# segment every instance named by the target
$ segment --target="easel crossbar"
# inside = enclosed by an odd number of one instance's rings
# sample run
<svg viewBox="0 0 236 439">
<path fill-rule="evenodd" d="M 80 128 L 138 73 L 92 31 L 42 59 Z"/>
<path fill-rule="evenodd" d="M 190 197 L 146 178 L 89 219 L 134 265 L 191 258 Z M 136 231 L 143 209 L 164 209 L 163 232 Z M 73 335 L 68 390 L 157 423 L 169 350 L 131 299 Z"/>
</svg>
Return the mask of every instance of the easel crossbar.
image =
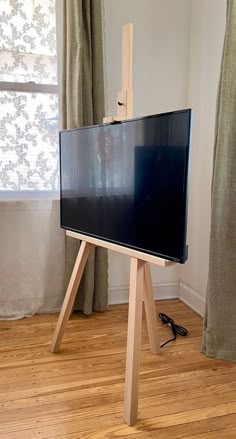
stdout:
<svg viewBox="0 0 236 439">
<path fill-rule="evenodd" d="M 67 230 L 66 232 L 67 236 L 84 241 L 88 242 L 94 245 L 106 248 L 107 249 L 112 250 L 143 261 L 163 267 L 169 267 L 175 264 L 174 262 L 152 255 L 123 246 L 96 238 L 75 232 Z"/>
</svg>

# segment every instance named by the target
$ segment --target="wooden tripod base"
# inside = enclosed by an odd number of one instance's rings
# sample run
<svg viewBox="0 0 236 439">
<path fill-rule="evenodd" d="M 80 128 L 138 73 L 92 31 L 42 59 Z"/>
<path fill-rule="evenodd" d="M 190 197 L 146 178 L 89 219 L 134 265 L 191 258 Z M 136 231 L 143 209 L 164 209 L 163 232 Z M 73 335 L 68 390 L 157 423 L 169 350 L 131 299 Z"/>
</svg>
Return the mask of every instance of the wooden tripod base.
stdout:
<svg viewBox="0 0 236 439">
<path fill-rule="evenodd" d="M 129 425 L 133 425 L 137 422 L 139 371 L 141 338 L 142 316 L 142 302 L 144 297 L 144 301 L 151 351 L 155 356 L 160 350 L 155 304 L 153 295 L 152 286 L 151 274 L 149 262 L 154 260 L 156 264 L 163 266 L 168 266 L 173 264 L 171 262 L 130 249 L 89 237 L 73 232 L 67 231 L 67 235 L 82 240 L 63 304 L 51 344 L 51 352 L 55 353 L 59 351 L 61 342 L 65 331 L 66 324 L 71 314 L 76 295 L 85 266 L 89 254 L 90 248 L 96 245 L 112 249 L 131 256 L 129 305 L 127 347 L 125 385 L 124 410 L 124 420 Z"/>
</svg>

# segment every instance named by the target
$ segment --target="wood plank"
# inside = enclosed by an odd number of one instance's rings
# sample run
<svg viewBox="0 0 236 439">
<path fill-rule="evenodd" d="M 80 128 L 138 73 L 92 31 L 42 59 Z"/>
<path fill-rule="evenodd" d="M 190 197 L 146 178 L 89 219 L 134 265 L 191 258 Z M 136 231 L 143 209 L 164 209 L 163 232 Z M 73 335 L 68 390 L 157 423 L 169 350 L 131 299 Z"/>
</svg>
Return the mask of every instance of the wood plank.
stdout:
<svg viewBox="0 0 236 439">
<path fill-rule="evenodd" d="M 177 323 L 185 325 L 190 331 L 188 337 L 179 338 L 173 343 L 162 349 L 159 356 L 152 355 L 149 349 L 147 324 L 143 318 L 142 343 L 140 363 L 139 403 L 138 422 L 134 427 L 128 427 L 123 420 L 123 400 L 128 309 L 127 305 L 112 306 L 109 312 L 101 314 L 96 313 L 88 319 L 77 313 L 73 314 L 68 324 L 62 351 L 57 355 L 51 355 L 48 351 L 48 346 L 58 315 L 38 316 L 14 322 L 0 322 L 0 439 L 85 439 L 120 438 L 147 439 L 151 438 L 166 439 L 236 438 L 236 363 L 210 359 L 200 353 L 202 326 L 201 318 L 179 301 L 172 301 L 160 301 L 156 304 L 157 309 L 170 315 Z M 169 338 L 169 331 L 158 319 L 158 328 L 163 341 Z"/>
<path fill-rule="evenodd" d="M 226 429 L 224 428 L 220 428 L 220 429 L 209 432 L 205 432 L 200 434 L 194 434 L 190 436 L 189 435 L 189 439 L 235 439 L 236 435 L 236 426 L 232 426 L 232 427 Z"/>
<path fill-rule="evenodd" d="M 36 415 L 38 410 L 41 413 L 42 406 L 50 406 L 50 410 L 55 410 L 60 407 L 60 402 L 68 402 L 73 409 L 78 405 L 83 408 L 86 407 L 95 406 L 98 400 L 103 396 L 103 402 L 121 402 L 123 394 L 123 384 L 104 384 L 104 380 L 94 380 L 94 385 L 88 388 L 76 385 L 76 382 L 72 383 L 65 388 L 61 387 L 60 389 L 53 386 L 42 389 L 41 394 L 30 392 L 19 393 L 15 398 L 15 392 L 9 392 L 6 400 L 0 403 L 0 421 L 9 419 L 10 420 L 15 411 L 15 418 L 20 417 L 22 412 L 24 416 L 24 411 L 26 403 L 28 408 L 27 416 Z M 170 405 L 174 401 L 179 411 L 186 407 L 190 408 L 195 406 L 202 397 L 204 390 L 203 386 L 199 388 L 195 387 L 190 387 L 185 393 L 186 399 L 181 405 L 183 386 L 174 386 L 172 391 L 165 392 L 165 387 L 158 391 L 158 381 L 150 383 L 141 383 L 140 392 L 141 406 L 148 404 L 151 406 L 155 403 L 156 407 L 161 406 L 161 411 L 166 404 Z M 223 399 L 220 402 L 233 400 L 234 402 L 236 389 L 236 380 L 234 383 L 216 384 L 209 386 L 206 391 L 203 404 L 212 405 L 212 392 L 215 397 L 221 395 Z M 172 405 L 171 410 L 174 410 Z"/>
<path fill-rule="evenodd" d="M 236 420 L 235 414 L 211 418 L 206 420 L 202 420 L 191 423 L 168 427 L 163 429 L 153 430 L 148 430 L 139 426 L 130 428 L 130 434 L 121 437 L 119 431 L 123 428 L 118 419 L 103 417 L 103 426 L 107 421 L 107 424 L 112 423 L 117 426 L 115 436 L 106 436 L 111 438 L 118 437 L 134 439 L 147 439 L 151 438 L 164 439 L 179 439 L 184 438 L 189 439 L 190 434 L 193 435 L 194 433 L 199 434 L 203 432 L 207 434 L 217 433 L 222 431 L 222 424 L 230 435 L 235 428 Z M 96 435 L 100 434 L 100 438 L 104 432 L 101 428 L 101 418 L 97 418 L 97 428 L 86 431 L 90 433 L 86 436 L 87 433 L 81 432 L 81 429 L 77 422 L 71 422 L 67 424 L 62 424 L 55 426 L 48 426 L 47 429 L 37 429 L 25 431 L 20 431 L 8 434 L 0 435 L 0 439 L 56 439 L 78 439 L 82 438 L 96 439 Z"/>
</svg>

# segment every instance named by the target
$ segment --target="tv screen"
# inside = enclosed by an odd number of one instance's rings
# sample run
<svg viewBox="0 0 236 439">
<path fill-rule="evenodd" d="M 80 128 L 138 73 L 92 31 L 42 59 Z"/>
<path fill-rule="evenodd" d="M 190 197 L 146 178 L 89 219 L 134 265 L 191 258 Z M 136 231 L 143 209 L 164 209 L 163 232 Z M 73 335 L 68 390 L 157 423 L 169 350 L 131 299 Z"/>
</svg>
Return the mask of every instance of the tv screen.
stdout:
<svg viewBox="0 0 236 439">
<path fill-rule="evenodd" d="M 108 124 L 63 131 L 60 136 L 61 227 L 150 254 L 183 263 L 187 260 L 186 231 L 187 217 L 188 168 L 189 162 L 191 109 L 155 115 Z"/>
</svg>

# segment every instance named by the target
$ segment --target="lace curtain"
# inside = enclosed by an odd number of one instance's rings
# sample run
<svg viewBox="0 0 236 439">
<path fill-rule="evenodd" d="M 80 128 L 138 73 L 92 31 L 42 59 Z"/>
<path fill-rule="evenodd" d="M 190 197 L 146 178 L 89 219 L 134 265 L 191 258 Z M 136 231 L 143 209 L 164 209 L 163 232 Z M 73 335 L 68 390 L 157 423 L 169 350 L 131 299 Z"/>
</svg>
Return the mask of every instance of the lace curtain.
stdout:
<svg viewBox="0 0 236 439">
<path fill-rule="evenodd" d="M 0 319 L 14 319 L 31 315 L 37 312 L 53 311 L 60 309 L 65 290 L 65 232 L 60 228 L 59 200 L 34 200 L 38 194 L 44 197 L 46 190 L 49 198 L 53 195 L 53 190 L 58 188 L 58 140 L 57 117 L 57 87 L 55 10 L 56 0 L 0 0 L 0 199 L 0 223 Z M 10 200 L 18 193 L 18 201 Z"/>
<path fill-rule="evenodd" d="M 58 107 L 57 86 L 56 33 L 55 0 L 29 0 L 25 1 L 9 0 L 0 0 L 0 155 L 0 191 L 8 193 L 14 191 L 50 191 L 58 189 L 58 122 L 57 111 Z"/>
</svg>

